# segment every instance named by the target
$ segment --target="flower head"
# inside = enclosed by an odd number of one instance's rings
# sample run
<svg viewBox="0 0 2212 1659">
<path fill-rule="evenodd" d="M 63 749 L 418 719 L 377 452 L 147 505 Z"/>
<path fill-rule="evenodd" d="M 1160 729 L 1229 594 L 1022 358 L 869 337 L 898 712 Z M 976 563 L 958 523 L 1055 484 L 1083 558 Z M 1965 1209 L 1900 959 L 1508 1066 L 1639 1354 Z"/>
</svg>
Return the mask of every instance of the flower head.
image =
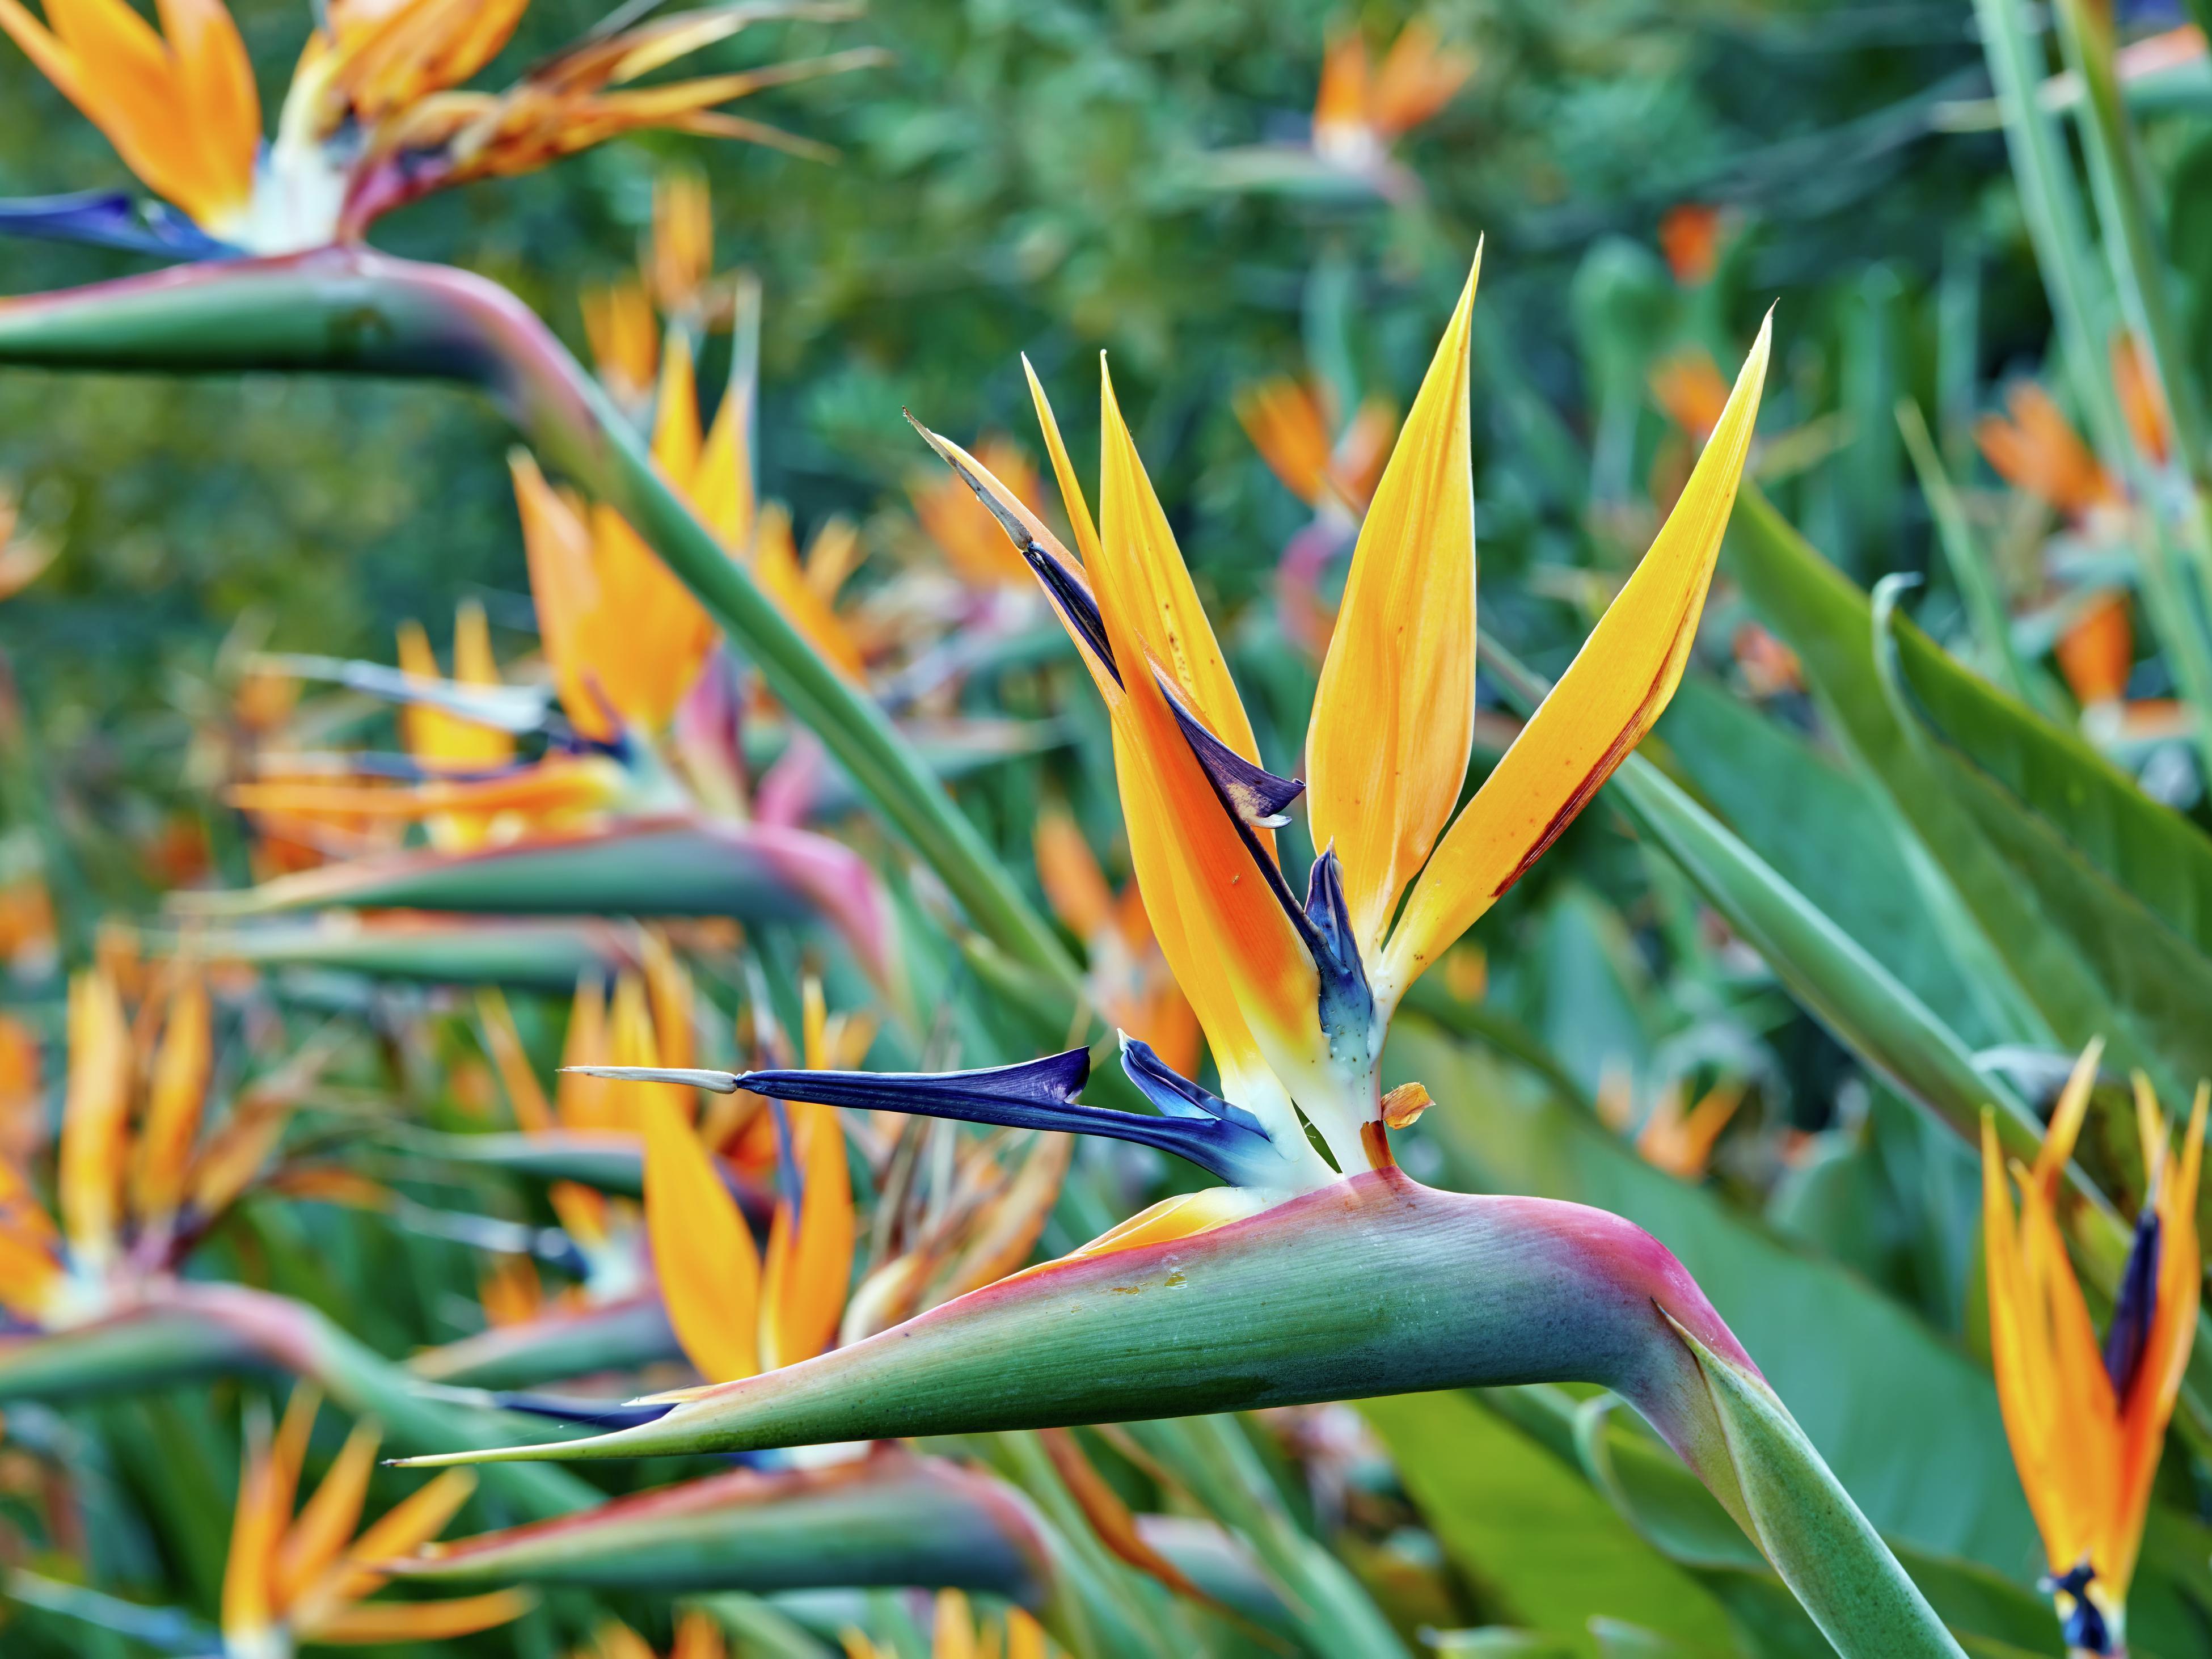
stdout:
<svg viewBox="0 0 2212 1659">
<path fill-rule="evenodd" d="M 222 1626 L 226 1653 L 234 1659 L 283 1659 L 298 1644 L 355 1644 L 443 1640 L 494 1627 L 521 1616 L 533 1598 L 514 1589 L 457 1599 L 391 1602 L 368 1601 L 388 1580 L 378 1565 L 410 1553 L 436 1536 L 471 1495 L 476 1481 L 464 1471 L 450 1471 L 435 1478 L 357 1534 L 380 1437 L 374 1425 L 357 1425 L 307 1504 L 294 1513 L 299 1480 L 319 1402 L 313 1388 L 295 1388 L 276 1433 L 252 1435 L 240 1486 L 222 1595 Z"/>
<path fill-rule="evenodd" d="M 142 1060 L 115 974 L 98 966 L 73 978 L 69 993 L 67 1077 L 53 1210 L 45 1207 L 21 1165 L 0 1159 L 0 1308 L 26 1323 L 67 1324 L 104 1310 L 135 1278 L 168 1271 L 185 1249 L 256 1179 L 276 1147 L 295 1099 L 322 1062 L 312 1048 L 243 1097 L 216 1128 L 203 1133 L 214 1054 L 213 1005 L 198 970 L 179 962 L 172 971 L 149 1061 Z M 155 1012 L 142 1006 L 138 1018 L 150 1030 Z"/>
<path fill-rule="evenodd" d="M 2008 389 L 2006 415 L 1988 414 L 1976 424 L 1975 440 L 1992 468 L 2010 484 L 2069 517 L 2079 518 L 2120 501 L 2119 487 L 2084 443 L 2047 392 L 2032 382 L 2021 381 Z"/>
<path fill-rule="evenodd" d="M 331 0 L 306 45 L 268 143 L 250 58 L 224 0 L 161 0 L 156 27 L 124 0 L 46 0 L 43 20 L 24 0 L 0 0 L 0 27 L 106 137 L 138 179 L 172 209 L 137 215 L 116 197 L 59 198 L 27 204 L 7 217 L 20 228 L 193 257 L 227 252 L 282 253 L 359 237 L 373 218 L 441 187 L 530 171 L 627 132 L 657 127 L 820 153 L 817 148 L 720 107 L 767 87 L 878 61 L 868 52 L 645 85 L 645 77 L 771 16 L 844 16 L 842 9 L 799 1 L 717 4 L 595 33 L 532 68 L 502 93 L 460 90 L 507 46 L 529 0 Z"/>
<path fill-rule="evenodd" d="M 1237 1161 L 1241 1184 L 1291 1191 L 1387 1161 L 1376 1069 L 1384 1030 L 1401 994 L 1540 854 L 1656 720 L 1680 678 L 1750 441 L 1767 350 L 1763 328 L 1701 461 L 1651 550 L 1565 676 L 1467 809 L 1455 814 L 1471 749 L 1474 711 L 1474 568 L 1468 358 L 1474 279 L 1471 276 L 1363 520 L 1307 736 L 1305 785 L 1263 770 L 1238 696 L 1107 380 L 1103 386 L 1101 514 L 1095 524 L 1040 386 L 1032 386 L 1085 574 L 1030 510 L 974 458 L 933 435 L 930 440 L 994 510 L 1047 586 L 1109 707 L 1132 860 L 1159 945 L 1195 1011 L 1223 1078 L 1224 1099 L 1201 1104 L 1185 1079 L 1164 1082 L 1139 1043 L 1127 1063 L 1147 1091 L 1258 1129 Z M 1299 898 L 1279 866 L 1271 828 L 1303 792 L 1320 856 Z M 1329 1148 L 1326 1162 L 1305 1139 L 1302 1118 Z"/>
<path fill-rule="evenodd" d="M 2061 1178 L 2087 1115 L 2102 1044 L 2092 1043 L 2069 1077 L 2033 1169 L 2012 1165 L 2009 1185 L 1991 1113 L 1984 1113 L 1984 1218 L 1991 1352 L 2007 1435 L 2042 1538 L 2070 1645 L 2093 1654 L 2124 1650 L 2125 1598 L 2136 1560 L 2154 1474 L 2195 1333 L 2202 1268 L 2196 1209 L 2209 1085 L 2200 1087 L 2179 1153 L 2145 1079 L 2135 1078 L 2136 1113 L 2146 1166 L 2147 1194 L 2102 1344 L 2069 1259 L 2060 1219 Z"/>
<path fill-rule="evenodd" d="M 1370 167 L 1382 160 L 1397 137 L 1432 118 L 1451 101 L 1474 71 L 1475 59 L 1467 50 L 1445 45 L 1434 23 L 1419 18 L 1404 27 L 1378 67 L 1372 64 L 1365 41 L 1355 28 L 1335 36 L 1328 47 L 1313 116 L 1313 148 L 1325 160 L 1351 167 Z"/>
</svg>

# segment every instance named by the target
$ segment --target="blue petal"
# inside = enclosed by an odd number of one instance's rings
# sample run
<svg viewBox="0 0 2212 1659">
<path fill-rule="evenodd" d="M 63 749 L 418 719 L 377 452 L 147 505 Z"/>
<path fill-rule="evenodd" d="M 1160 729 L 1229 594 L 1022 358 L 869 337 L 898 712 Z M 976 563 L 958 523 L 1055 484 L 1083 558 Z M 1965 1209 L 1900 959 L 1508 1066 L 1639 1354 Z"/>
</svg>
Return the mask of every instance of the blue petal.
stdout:
<svg viewBox="0 0 2212 1659">
<path fill-rule="evenodd" d="M 1256 1116 L 1169 1068 L 1148 1043 L 1124 1034 L 1120 1037 L 1122 1068 L 1143 1094 L 1163 1113 L 1175 1117 L 1212 1119 L 1264 1138 L 1267 1131 Z"/>
<path fill-rule="evenodd" d="M 1340 862 L 1331 845 L 1311 866 L 1304 912 L 1310 931 L 1308 936 L 1319 976 L 1319 1021 L 1330 1042 L 1332 1054 L 1340 1060 L 1355 1060 L 1372 1054 L 1374 1000 L 1348 914 Z"/>
<path fill-rule="evenodd" d="M 1210 732 L 1162 682 L 1161 688 L 1194 753 L 1220 799 L 1242 823 L 1256 827 L 1279 827 L 1290 822 L 1285 809 L 1305 790 L 1304 781 L 1281 778 L 1248 761 Z"/>
<path fill-rule="evenodd" d="M 140 202 L 122 192 L 94 191 L 50 197 L 0 199 L 0 234 L 94 245 L 188 260 L 240 258 L 245 250 L 211 237 L 182 215 L 160 203 Z"/>
<path fill-rule="evenodd" d="M 1095 1135 L 1123 1139 L 1174 1154 L 1233 1184 L 1254 1184 L 1254 1176 L 1281 1163 L 1280 1156 L 1247 1114 L 1244 1123 L 1217 1116 L 1157 1116 L 1081 1104 L 1074 1097 L 1090 1077 L 1089 1050 L 1076 1048 L 1035 1060 L 1002 1066 L 942 1073 L 899 1073 L 792 1070 L 758 1071 L 740 1075 L 736 1086 L 773 1098 L 808 1101 L 854 1109 L 885 1109 L 997 1126 Z"/>
<path fill-rule="evenodd" d="M 2104 1362 L 2117 1400 L 2124 1410 L 2142 1367 L 2154 1320 L 2161 1251 L 2161 1229 L 2156 1211 L 2146 1208 L 2138 1218 L 2133 1242 L 2125 1266 L 2105 1346 Z"/>
</svg>

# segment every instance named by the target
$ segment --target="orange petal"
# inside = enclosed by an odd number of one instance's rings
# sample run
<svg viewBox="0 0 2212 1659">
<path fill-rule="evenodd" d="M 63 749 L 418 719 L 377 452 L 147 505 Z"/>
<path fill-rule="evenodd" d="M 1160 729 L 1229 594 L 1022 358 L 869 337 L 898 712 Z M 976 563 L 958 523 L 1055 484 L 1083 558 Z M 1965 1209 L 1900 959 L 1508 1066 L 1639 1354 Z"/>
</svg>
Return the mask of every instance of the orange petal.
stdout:
<svg viewBox="0 0 2212 1659">
<path fill-rule="evenodd" d="M 1080 939 L 1088 941 L 1107 925 L 1114 914 L 1114 900 L 1105 878 L 1079 826 L 1064 807 L 1048 806 L 1039 813 L 1033 830 L 1033 847 L 1040 880 L 1054 915 Z"/>
<path fill-rule="evenodd" d="M 1770 348 L 1771 318 L 1763 325 L 1739 376 L 1726 414 L 1650 550 L 1568 669 L 1446 836 L 1416 885 L 1390 940 L 1376 988 L 1377 1004 L 1385 1009 L 1541 854 L 1639 741 L 1663 709 L 1682 673 L 1752 440 Z"/>
<path fill-rule="evenodd" d="M 155 1059 L 146 1115 L 137 1146 L 132 1174 L 133 1200 L 142 1222 L 161 1222 L 172 1216 L 181 1201 L 191 1149 L 198 1133 L 212 1062 L 212 1014 L 205 982 L 195 968 L 180 963 L 180 981 L 167 1009 L 161 1042 Z"/>
<path fill-rule="evenodd" d="M 304 1625 L 299 1633 L 305 1641 L 338 1645 L 363 1645 L 452 1639 L 501 1626 L 519 1618 L 537 1604 L 535 1595 L 525 1590 L 506 1589 L 469 1597 L 341 1606 Z"/>
<path fill-rule="evenodd" d="M 475 1492 L 475 1479 L 453 1480 L 453 1475 L 471 1475 L 467 1470 L 448 1469 L 414 1492 L 358 1535 L 348 1553 L 343 1582 L 334 1593 L 339 1599 L 352 1600 L 370 1594 L 386 1577 L 365 1564 L 388 1562 L 412 1553 L 441 1533 Z"/>
<path fill-rule="evenodd" d="M 726 1659 L 727 1646 L 721 1627 L 713 1616 L 700 1608 L 686 1612 L 678 1621 L 670 1659 Z"/>
<path fill-rule="evenodd" d="M 1109 698 L 1123 808 L 1136 874 L 1160 947 L 1195 1007 L 1218 1060 L 1247 1072 L 1261 1062 L 1279 1073 L 1304 1072 L 1326 1049 L 1317 1025 L 1316 969 L 1244 841 L 1212 787 L 1152 674 L 1135 671 L 1149 659 L 1171 678 L 1217 737 L 1256 763 L 1249 727 L 1167 525 L 1104 379 L 1100 557 L 1093 573 L 1102 617 L 1125 684 Z M 1273 855 L 1271 832 L 1257 830 L 1262 857 Z"/>
<path fill-rule="evenodd" d="M 693 486 L 703 444 L 695 369 L 689 337 L 682 328 L 672 325 L 668 329 L 663 355 L 652 448 L 653 457 L 673 488 L 688 495 Z"/>
<path fill-rule="evenodd" d="M 275 1553 L 289 1516 L 289 1492 L 280 1493 L 270 1449 L 265 1438 L 265 1418 L 257 1418 L 261 1434 L 251 1436 L 240 1478 L 222 1593 L 221 1621 L 225 1638 L 237 1644 L 271 1628 L 279 1609 L 273 1595 L 272 1573 Z"/>
<path fill-rule="evenodd" d="M 757 1340 L 762 1291 L 760 1261 L 738 1206 L 672 1097 L 664 1091 L 649 1095 L 643 1103 L 645 1212 L 654 1268 L 669 1318 L 688 1358 L 710 1382 L 756 1375 L 762 1368 Z"/>
<path fill-rule="evenodd" d="M 598 976 L 587 973 L 580 976 L 565 1036 L 555 1102 L 555 1114 L 564 1128 L 584 1130 L 617 1128 L 615 1083 L 568 1068 L 617 1063 L 608 1036 L 605 992 Z"/>
<path fill-rule="evenodd" d="M 1371 100 L 1373 125 L 1386 137 L 1399 136 L 1430 120 L 1449 103 L 1474 73 L 1477 60 L 1467 49 L 1443 46 L 1435 25 L 1422 17 L 1407 23 L 1384 58 L 1374 81 Z"/>
<path fill-rule="evenodd" d="M 1336 848 L 1354 934 L 1363 955 L 1372 958 L 1405 886 L 1419 871 L 1457 804 L 1471 750 L 1474 701 L 1475 555 L 1468 396 L 1469 329 L 1481 258 L 1477 258 L 1362 526 L 1312 711 L 1306 749 L 1312 834 L 1316 848 Z"/>
<path fill-rule="evenodd" d="M 2094 597 L 2057 639 L 2055 653 L 2061 672 L 2078 702 L 2086 706 L 2114 702 L 2124 696 L 2134 663 L 2134 640 L 2128 595 L 2116 589 Z"/>
<path fill-rule="evenodd" d="M 601 602 L 591 530 L 574 502 L 550 485 L 528 453 L 517 448 L 509 456 L 540 637 L 565 714 L 580 733 L 599 741 L 611 741 L 617 733 L 600 692 L 594 691 L 588 654 L 592 616 Z"/>
<path fill-rule="evenodd" d="M 1162 507 L 1121 416 L 1102 355 L 1102 547 L 1106 550 L 1127 627 L 1197 715 L 1217 737 L 1255 766 L 1261 761 L 1249 722 Z M 1093 580 L 1105 586 L 1108 575 L 1094 571 Z"/>
<path fill-rule="evenodd" d="M 484 1044 L 505 1088 L 517 1126 L 527 1133 L 542 1133 L 554 1127 L 551 1108 L 529 1060 L 502 991 L 497 987 L 485 987 L 477 991 L 477 1004 Z"/>
<path fill-rule="evenodd" d="M 356 1424 L 338 1455 L 283 1539 L 274 1559 L 273 1581 L 277 1606 L 289 1606 L 337 1562 L 358 1524 L 374 1470 L 380 1437 L 373 1425 Z"/>
<path fill-rule="evenodd" d="M 113 980 L 103 970 L 94 969 L 73 976 L 68 998 L 69 1073 L 61 1133 L 58 1188 L 61 1218 L 72 1255 L 88 1267 L 106 1264 L 114 1253 L 131 1093 L 131 1059 L 128 1030 Z"/>
<path fill-rule="evenodd" d="M 787 1198 L 775 1206 L 762 1281 L 763 1321 L 760 1362 L 763 1370 L 793 1364 L 827 1350 L 836 1334 L 851 1284 L 856 1226 L 843 1129 L 836 1109 L 817 1103 L 793 1102 L 786 1106 L 802 1183 L 802 1199 L 796 1213 Z"/>
<path fill-rule="evenodd" d="M 861 684 L 866 679 L 866 661 L 859 645 L 837 614 L 808 581 L 796 547 L 789 512 L 778 503 L 770 503 L 759 512 L 751 569 L 757 581 L 784 616 L 823 659 L 850 682 Z"/>
<path fill-rule="evenodd" d="M 1250 441 L 1275 477 L 1303 502 L 1317 507 L 1329 482 L 1333 445 L 1320 400 L 1309 386 L 1286 376 L 1268 380 L 1237 394 L 1234 410 Z"/>
</svg>

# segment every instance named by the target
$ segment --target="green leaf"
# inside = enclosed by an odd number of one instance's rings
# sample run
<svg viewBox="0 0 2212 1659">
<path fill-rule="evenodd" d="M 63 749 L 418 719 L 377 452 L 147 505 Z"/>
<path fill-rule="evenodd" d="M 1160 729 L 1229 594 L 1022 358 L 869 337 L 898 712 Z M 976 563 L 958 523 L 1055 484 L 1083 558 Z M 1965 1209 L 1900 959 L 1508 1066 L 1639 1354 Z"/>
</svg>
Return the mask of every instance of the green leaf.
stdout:
<svg viewBox="0 0 2212 1659">
<path fill-rule="evenodd" d="M 1405 1018 L 1392 1036 L 1387 1081 L 1419 1079 L 1441 1103 L 1424 1118 L 1455 1176 L 1490 1190 L 1537 1192 L 1620 1213 L 1654 1233 L 1691 1271 L 1835 1470 L 1881 1531 L 1929 1550 L 1970 1558 L 2006 1572 L 2022 1573 L 2039 1559 L 2037 1535 L 2014 1474 L 1990 1376 L 1902 1309 L 1833 1266 L 1798 1255 L 1721 1205 L 1711 1194 L 1653 1169 L 1583 1113 L 1508 1091 L 1483 1059 Z"/>
<path fill-rule="evenodd" d="M 566 993 L 587 972 L 611 976 L 635 955 L 614 923 L 472 917 L 463 920 L 329 915 L 305 922 L 285 922 L 255 927 L 198 929 L 189 934 L 189 950 L 202 961 L 272 967 L 304 966 L 340 969 L 374 976 L 463 985 L 491 984 Z M 185 947 L 185 935 L 147 940 L 149 951 Z"/>
<path fill-rule="evenodd" d="M 440 1133 L 395 1123 L 380 1127 L 380 1138 L 421 1157 L 494 1169 L 544 1180 L 571 1180 L 611 1194 L 635 1197 L 642 1195 L 642 1150 L 638 1136 L 617 1131 L 550 1129 L 533 1132 Z"/>
<path fill-rule="evenodd" d="M 1593 1616 L 1608 1615 L 1697 1645 L 1726 1646 L 1729 1628 L 1723 1610 L 1687 1574 L 1637 1535 L 1586 1480 L 1468 1394 L 1439 1393 L 1368 1400 L 1360 1410 L 1383 1440 L 1412 1497 L 1453 1560 L 1494 1593 L 1494 1603 L 1516 1624 L 1555 1638 L 1563 1651 L 1591 1657 L 1604 1651 L 1589 1632 Z M 1737 1528 L 1714 1504 L 1731 1533 Z"/>
<path fill-rule="evenodd" d="M 462 853 L 421 849 L 335 863 L 239 891 L 184 892 L 173 899 L 179 911 L 222 917 L 259 916 L 333 906 L 540 915 L 726 916 L 754 922 L 828 920 L 840 929 L 862 963 L 880 977 L 891 967 L 889 910 L 872 871 L 852 849 L 811 832 L 684 817 L 631 819 L 586 835 L 540 836 Z"/>
<path fill-rule="evenodd" d="M 1899 1659 L 1910 1655 L 1959 1655 L 1960 1650 L 1926 1601 L 1773 1394 L 1736 1366 L 1717 1357 L 1686 1329 L 1681 1339 L 1698 1356 L 1723 1427 L 1758 1542 L 1800 1602 L 1844 1659 Z"/>
<path fill-rule="evenodd" d="M 1961 963 L 1954 933 L 1940 924 L 1882 797 L 1869 782 L 1832 762 L 1778 720 L 1769 719 L 1708 680 L 1686 676 L 1656 729 L 1674 771 L 1763 861 L 1887 969 L 1943 1023 L 1976 1047 L 1995 1046 L 2020 1036 L 2002 1000 L 1993 999 Z"/>
<path fill-rule="evenodd" d="M 442 1586 L 562 1585 L 672 1595 L 713 1590 L 768 1591 L 848 1586 L 954 1588 L 1001 1595 L 1034 1608 L 1051 1599 L 1055 1578 L 1054 1546 L 1042 1519 L 1022 1493 L 1000 1480 L 890 1448 L 843 1465 L 768 1473 L 744 1469 L 610 1500 L 586 1512 L 432 1546 L 397 1568 L 400 1576 Z"/>
<path fill-rule="evenodd" d="M 408 1370 L 426 1380 L 453 1386 L 498 1389 L 531 1389 L 552 1382 L 607 1371 L 634 1371 L 648 1365 L 682 1359 L 682 1352 L 657 1294 L 573 1310 L 557 1310 L 522 1323 L 492 1327 L 471 1337 L 418 1352 L 407 1360 Z"/>
<path fill-rule="evenodd" d="M 1880 608 L 1811 549 L 1765 502 L 1747 497 L 1735 564 L 1753 601 L 1799 654 L 1832 721 L 1875 778 L 2058 1043 L 2072 1048 L 2106 1035 L 2121 1064 L 2144 1065 L 2164 1091 L 2175 1094 L 2212 1070 L 2212 1033 L 2198 1014 L 2212 988 L 2212 842 L 2142 793 L 2077 738 L 2039 717 L 1954 663 L 1909 623 L 1882 629 Z M 1931 711 L 1933 732 L 1917 711 Z"/>
</svg>

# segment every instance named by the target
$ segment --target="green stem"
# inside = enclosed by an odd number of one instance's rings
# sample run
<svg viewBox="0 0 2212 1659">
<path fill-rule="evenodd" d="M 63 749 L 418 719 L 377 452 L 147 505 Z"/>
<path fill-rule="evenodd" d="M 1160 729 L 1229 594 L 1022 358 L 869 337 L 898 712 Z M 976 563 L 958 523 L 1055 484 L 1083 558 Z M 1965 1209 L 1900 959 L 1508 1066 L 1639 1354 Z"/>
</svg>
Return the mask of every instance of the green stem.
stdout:
<svg viewBox="0 0 2212 1659">
<path fill-rule="evenodd" d="M 368 249 L 333 247 L 293 258 L 175 270 L 145 277 L 0 303 L 0 362 L 62 368 L 195 373 L 309 372 L 455 380 L 484 391 L 534 447 L 631 523 L 761 671 L 767 685 L 796 719 L 812 729 L 963 905 L 976 928 L 1009 955 L 1075 994 L 1081 977 L 1058 939 L 907 739 L 877 704 L 826 664 L 658 473 L 643 441 L 533 313 L 497 283 L 447 267 L 393 259 Z"/>
</svg>

